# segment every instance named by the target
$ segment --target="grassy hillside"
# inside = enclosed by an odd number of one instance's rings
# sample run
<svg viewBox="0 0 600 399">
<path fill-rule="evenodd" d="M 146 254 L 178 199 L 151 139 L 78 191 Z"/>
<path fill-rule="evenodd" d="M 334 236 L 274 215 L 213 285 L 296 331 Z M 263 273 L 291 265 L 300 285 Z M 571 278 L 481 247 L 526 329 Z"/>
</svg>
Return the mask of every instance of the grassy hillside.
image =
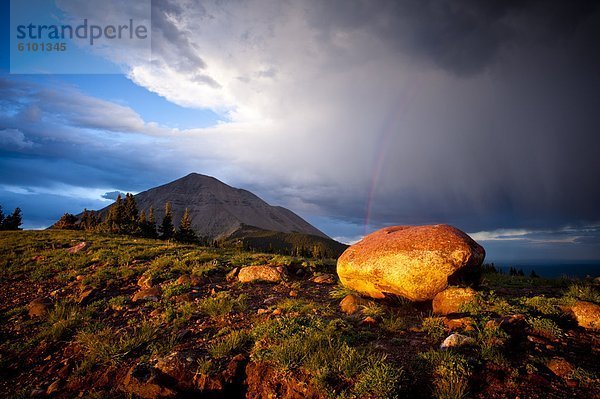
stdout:
<svg viewBox="0 0 600 399">
<path fill-rule="evenodd" d="M 398 299 L 362 302 L 356 315 L 342 314 L 338 303 L 349 292 L 335 283 L 335 260 L 303 258 L 169 243 L 161 241 L 85 233 L 81 231 L 0 232 L 0 397 L 17 398 L 47 395 L 60 398 L 198 397 L 367 398 L 419 397 L 451 398 L 557 397 L 593 398 L 598 388 L 600 334 L 579 327 L 561 308 L 578 299 L 600 302 L 598 288 L 581 281 L 534 279 L 490 273 L 484 276 L 477 303 L 463 310 L 470 321 L 455 330 L 474 339 L 470 346 L 444 351 L 438 348 L 443 339 L 451 333 L 447 318 L 431 316 L 431 303 L 414 304 Z M 239 267 L 267 264 L 283 272 L 281 282 L 240 283 L 234 276 Z M 510 333 L 489 322 L 518 313 L 525 322 Z M 556 359 L 562 359 L 565 372 L 556 373 Z"/>
</svg>

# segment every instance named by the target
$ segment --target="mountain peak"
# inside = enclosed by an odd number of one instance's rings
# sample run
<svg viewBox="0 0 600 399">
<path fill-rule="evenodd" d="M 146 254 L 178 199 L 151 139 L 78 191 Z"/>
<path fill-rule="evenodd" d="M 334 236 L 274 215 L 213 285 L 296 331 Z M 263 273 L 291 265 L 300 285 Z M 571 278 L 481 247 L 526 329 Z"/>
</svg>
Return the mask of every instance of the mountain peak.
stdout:
<svg viewBox="0 0 600 399">
<path fill-rule="evenodd" d="M 229 237 L 238 231 L 250 227 L 262 230 L 285 233 L 302 233 L 326 238 L 330 238 L 293 212 L 283 207 L 270 205 L 254 194 L 246 190 L 232 187 L 211 176 L 195 173 L 191 173 L 183 177 L 168 183 L 140 193 L 135 196 L 139 209 L 147 212 L 150 207 L 154 208 L 156 220 L 162 219 L 166 202 L 171 202 L 173 214 L 173 222 L 177 225 L 186 209 L 189 209 L 193 227 L 199 235 L 213 239 Z"/>
</svg>

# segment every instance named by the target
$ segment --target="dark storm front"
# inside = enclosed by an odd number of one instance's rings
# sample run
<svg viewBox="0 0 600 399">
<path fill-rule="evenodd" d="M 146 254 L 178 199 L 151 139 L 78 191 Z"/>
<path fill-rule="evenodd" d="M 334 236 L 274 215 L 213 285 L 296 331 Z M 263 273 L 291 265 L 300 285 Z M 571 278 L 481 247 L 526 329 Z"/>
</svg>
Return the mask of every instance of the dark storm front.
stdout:
<svg viewBox="0 0 600 399">
<path fill-rule="evenodd" d="M 90 45 L 94 45 L 94 41 L 104 38 L 109 39 L 137 39 L 142 40 L 148 38 L 148 27 L 142 24 L 135 24 L 133 19 L 129 19 L 127 24 L 108 25 L 100 26 L 101 25 L 88 24 L 88 20 L 84 19 L 82 24 L 75 26 L 69 24 L 63 25 L 40 25 L 31 23 L 27 25 L 17 25 L 17 39 L 53 40 L 78 39 L 88 39 Z"/>
</svg>

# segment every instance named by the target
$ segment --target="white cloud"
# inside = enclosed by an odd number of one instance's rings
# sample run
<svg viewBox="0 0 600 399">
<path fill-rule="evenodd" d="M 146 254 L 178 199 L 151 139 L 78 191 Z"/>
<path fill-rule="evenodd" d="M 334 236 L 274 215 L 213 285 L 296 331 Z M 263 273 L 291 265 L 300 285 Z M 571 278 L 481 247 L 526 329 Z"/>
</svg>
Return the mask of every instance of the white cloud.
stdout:
<svg viewBox="0 0 600 399">
<path fill-rule="evenodd" d="M 9 129 L 0 129 L 0 147 L 11 149 L 11 148 L 24 149 L 30 148 L 34 146 L 34 143 L 28 140 L 23 133 L 18 129 L 7 128 Z"/>
</svg>

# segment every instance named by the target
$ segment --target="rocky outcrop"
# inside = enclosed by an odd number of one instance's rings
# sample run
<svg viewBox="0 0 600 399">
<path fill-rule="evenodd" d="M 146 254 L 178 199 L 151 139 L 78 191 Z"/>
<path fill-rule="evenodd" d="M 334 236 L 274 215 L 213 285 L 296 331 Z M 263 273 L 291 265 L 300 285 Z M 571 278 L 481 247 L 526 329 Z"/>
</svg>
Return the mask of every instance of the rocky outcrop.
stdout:
<svg viewBox="0 0 600 399">
<path fill-rule="evenodd" d="M 276 368 L 265 362 L 251 362 L 246 366 L 247 386 L 246 399 L 253 399 L 279 398 L 292 399 L 324 399 L 330 397 L 326 392 L 316 387 L 309 376 L 305 376 L 299 372 L 295 372 L 294 375 L 289 375 L 283 374 L 281 370 Z"/>
<path fill-rule="evenodd" d="M 449 278 L 465 269 L 474 269 L 481 265 L 485 256 L 485 250 L 462 231 L 447 225 L 431 225 L 427 226 L 395 226 L 382 229 L 367 236 L 347 249 L 338 260 L 337 272 L 343 285 L 362 294 L 377 298 L 383 298 L 387 294 L 399 295 L 414 301 L 430 300 L 447 287 Z"/>
<path fill-rule="evenodd" d="M 460 312 L 463 305 L 476 301 L 477 295 L 476 291 L 471 288 L 450 287 L 436 294 L 432 302 L 433 314 L 446 315 Z"/>
</svg>

